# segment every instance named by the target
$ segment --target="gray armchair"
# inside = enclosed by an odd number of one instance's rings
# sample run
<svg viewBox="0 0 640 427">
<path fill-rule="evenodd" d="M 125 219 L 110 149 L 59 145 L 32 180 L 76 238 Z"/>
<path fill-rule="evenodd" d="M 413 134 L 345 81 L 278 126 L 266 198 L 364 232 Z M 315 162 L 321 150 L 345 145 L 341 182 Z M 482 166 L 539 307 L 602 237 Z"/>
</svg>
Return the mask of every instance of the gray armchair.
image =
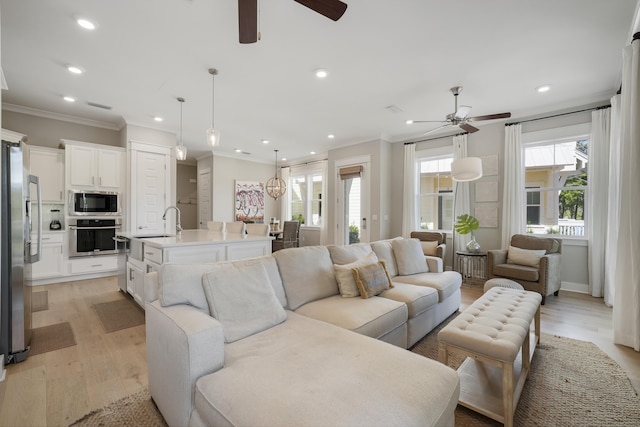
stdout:
<svg viewBox="0 0 640 427">
<path fill-rule="evenodd" d="M 440 258 L 444 261 L 445 256 L 446 252 L 446 246 L 445 239 L 446 237 L 444 233 L 427 231 L 413 231 L 410 235 L 411 238 L 416 238 L 421 241 L 437 241 L 436 256 Z"/>
<path fill-rule="evenodd" d="M 507 278 L 520 284 L 527 290 L 537 292 L 542 295 L 542 304 L 545 303 L 546 296 L 553 294 L 557 296 L 561 285 L 561 261 L 562 239 L 539 237 L 528 235 L 517 234 L 512 236 L 510 246 L 528 250 L 545 250 L 545 254 L 540 258 L 539 267 L 516 264 L 508 261 L 508 250 L 489 250 L 487 260 L 487 271 L 488 279 L 495 278 Z"/>
<path fill-rule="evenodd" d="M 281 236 L 272 241 L 272 252 L 282 249 L 286 248 L 299 247 L 299 237 L 300 221 L 285 221 L 283 227 L 283 231 Z"/>
</svg>

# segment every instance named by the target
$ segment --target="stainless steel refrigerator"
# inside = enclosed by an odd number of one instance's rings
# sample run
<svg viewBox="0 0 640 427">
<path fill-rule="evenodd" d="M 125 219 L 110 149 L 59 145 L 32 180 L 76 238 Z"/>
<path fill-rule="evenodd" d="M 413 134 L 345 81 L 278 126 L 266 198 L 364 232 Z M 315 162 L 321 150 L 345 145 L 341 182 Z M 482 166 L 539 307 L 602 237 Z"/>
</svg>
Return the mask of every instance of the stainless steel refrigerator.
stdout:
<svg viewBox="0 0 640 427">
<path fill-rule="evenodd" d="M 4 355 L 5 363 L 24 361 L 28 357 L 31 334 L 31 287 L 25 281 L 25 269 L 30 268 L 30 264 L 38 261 L 40 257 L 42 224 L 41 219 L 41 202 L 39 181 L 37 177 L 29 174 L 24 154 L 25 146 L 23 142 L 11 142 L 2 140 L 0 172 L 1 176 L 0 199 L 0 217 L 1 263 L 0 270 L 1 280 L 0 303 L 0 354 Z M 33 204 L 30 194 L 33 190 L 37 196 Z M 37 235 L 36 241 L 32 243 L 31 234 Z M 35 204 L 36 212 L 32 212 Z"/>
</svg>

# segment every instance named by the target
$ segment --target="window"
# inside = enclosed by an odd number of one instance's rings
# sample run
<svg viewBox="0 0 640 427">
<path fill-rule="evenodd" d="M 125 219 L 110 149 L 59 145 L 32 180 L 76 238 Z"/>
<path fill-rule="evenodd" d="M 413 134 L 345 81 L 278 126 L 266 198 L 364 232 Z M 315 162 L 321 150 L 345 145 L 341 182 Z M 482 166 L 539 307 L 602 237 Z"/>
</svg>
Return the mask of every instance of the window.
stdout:
<svg viewBox="0 0 640 427">
<path fill-rule="evenodd" d="M 452 147 L 440 147 L 442 148 L 423 151 L 417 163 L 418 185 L 418 200 L 417 204 L 419 225 L 417 223 L 418 228 L 424 230 L 437 230 L 448 231 L 452 229 L 453 217 L 453 182 L 451 178 L 451 163 L 453 159 Z"/>
<path fill-rule="evenodd" d="M 548 143 L 527 145 L 524 149 L 525 158 L 526 226 L 526 232 L 536 234 L 557 234 L 569 236 L 582 237 L 586 236 L 585 229 L 585 199 L 588 189 L 588 174 L 587 170 L 589 141 L 585 139 L 555 141 Z"/>
<path fill-rule="evenodd" d="M 322 223 L 322 204 L 323 176 L 321 172 L 307 170 L 306 172 L 298 170 L 297 172 L 292 171 L 290 182 L 290 193 L 289 197 L 290 205 L 291 219 L 300 221 L 303 226 L 321 227 Z"/>
</svg>

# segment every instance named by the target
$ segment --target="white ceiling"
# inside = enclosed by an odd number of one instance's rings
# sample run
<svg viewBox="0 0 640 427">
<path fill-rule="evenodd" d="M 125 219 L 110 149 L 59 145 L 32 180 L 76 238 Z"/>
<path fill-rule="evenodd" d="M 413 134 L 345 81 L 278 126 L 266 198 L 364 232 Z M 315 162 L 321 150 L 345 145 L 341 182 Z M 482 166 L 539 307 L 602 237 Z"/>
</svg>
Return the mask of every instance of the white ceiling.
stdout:
<svg viewBox="0 0 640 427">
<path fill-rule="evenodd" d="M 179 133 L 180 105 L 175 98 L 184 96 L 183 139 L 191 157 L 208 152 L 204 134 L 210 124 L 212 82 L 208 67 L 220 70 L 215 79 L 215 124 L 222 134 L 220 154 L 231 155 L 236 147 L 252 154 L 243 158 L 273 162 L 275 149 L 289 160 L 309 158 L 312 150 L 321 155 L 334 147 L 380 139 L 395 142 L 419 136 L 437 124 L 405 125 L 407 119 L 441 120 L 454 109 L 450 87 L 464 86 L 459 103 L 473 106 L 472 116 L 510 111 L 517 118 L 608 99 L 620 87 L 621 49 L 630 41 L 638 0 L 561 0 L 468 0 L 446 1 L 424 0 L 346 0 L 348 11 L 336 23 L 291 0 L 262 0 L 260 7 L 261 42 L 244 46 L 238 43 L 237 2 L 233 0 L 0 0 L 2 65 L 9 89 L 3 92 L 3 109 L 47 111 L 91 121 L 116 129 L 127 123 Z M 90 32 L 76 25 L 74 17 L 83 16 L 97 22 L 97 29 Z M 81 76 L 70 75 L 65 65 L 74 63 L 87 71 Z M 329 77 L 319 81 L 313 74 L 318 67 L 328 69 Z M 551 84 L 551 91 L 540 95 L 533 89 L 542 84 Z M 87 101 L 113 107 L 110 111 L 88 106 Z M 62 101 L 63 94 L 78 98 L 74 105 Z M 160 125 L 152 120 L 157 115 L 165 119 Z"/>
</svg>

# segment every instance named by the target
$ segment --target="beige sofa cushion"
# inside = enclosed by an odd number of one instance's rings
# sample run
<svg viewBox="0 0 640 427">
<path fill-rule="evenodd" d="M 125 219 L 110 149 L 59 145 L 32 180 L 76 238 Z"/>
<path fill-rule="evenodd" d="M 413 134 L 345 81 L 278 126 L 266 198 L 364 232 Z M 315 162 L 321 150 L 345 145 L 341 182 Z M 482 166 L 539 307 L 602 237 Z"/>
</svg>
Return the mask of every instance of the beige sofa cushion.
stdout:
<svg viewBox="0 0 640 427">
<path fill-rule="evenodd" d="M 270 285 L 267 273 L 263 265 L 256 263 L 240 267 L 228 262 L 224 268 L 205 274 L 202 279 L 202 284 L 212 317 L 218 320 L 222 325 L 226 343 L 230 343 L 265 330 L 286 320 L 287 316 Z"/>
<path fill-rule="evenodd" d="M 365 299 L 377 295 L 385 290 L 394 287 L 387 271 L 386 270 L 384 261 L 379 261 L 377 262 L 364 265 L 352 268 L 353 274 L 361 297 Z"/>
<path fill-rule="evenodd" d="M 438 292 L 436 289 L 424 286 L 420 286 L 409 284 L 395 282 L 393 288 L 386 290 L 379 295 L 382 297 L 387 298 L 407 304 L 408 310 L 408 315 L 410 319 L 415 317 L 432 307 L 438 304 Z"/>
<path fill-rule="evenodd" d="M 289 309 L 294 310 L 309 302 L 339 294 L 338 284 L 335 277 L 333 264 L 326 246 L 307 246 L 309 247 L 291 248 L 278 251 L 272 254 L 276 260 L 282 281 L 287 297 Z"/>
<path fill-rule="evenodd" d="M 538 268 L 539 266 L 541 257 L 545 255 L 546 253 L 545 249 L 535 250 L 522 249 L 514 246 L 509 246 L 507 257 L 507 264 L 514 264 L 521 265 Z"/>
<path fill-rule="evenodd" d="M 392 245 L 398 269 L 398 274 L 403 276 L 421 273 L 425 273 L 429 271 L 428 265 L 425 259 L 419 239 L 403 239 L 401 240 L 393 240 Z"/>
<path fill-rule="evenodd" d="M 311 302 L 299 308 L 296 313 L 319 320 L 377 339 L 403 325 L 408 320 L 408 310 L 406 304 L 386 298 L 374 297 L 368 299 L 354 298 L 343 298 L 337 295 L 331 297 Z"/>
<path fill-rule="evenodd" d="M 389 274 L 392 278 L 398 275 L 397 265 L 396 260 L 392 246 L 392 241 L 402 239 L 402 237 L 397 237 L 397 238 L 372 242 L 370 245 L 372 249 L 376 254 L 379 260 L 384 260 L 386 264 L 387 270 Z"/>
<path fill-rule="evenodd" d="M 372 252 L 372 247 L 368 244 L 354 244 L 352 245 L 345 245 L 337 246 L 333 245 L 327 246 L 332 260 L 334 264 L 342 265 L 354 262 L 363 258 Z"/>
<path fill-rule="evenodd" d="M 353 269 L 359 267 L 375 263 L 378 261 L 377 256 L 371 250 L 368 254 L 362 258 L 350 263 L 341 265 L 334 265 L 335 275 L 338 285 L 340 293 L 343 297 L 356 297 L 361 295 L 353 273 Z"/>
<path fill-rule="evenodd" d="M 420 242 L 423 252 L 424 256 L 437 256 L 437 252 L 438 242 L 436 241 L 422 241 Z"/>
<path fill-rule="evenodd" d="M 441 273 L 426 273 L 404 276 L 398 276 L 393 279 L 394 283 L 406 283 L 421 286 L 426 286 L 434 289 L 438 291 L 439 302 L 441 302 L 445 299 L 459 290 L 461 286 L 461 277 L 459 273 L 452 271 L 446 271 Z"/>
<path fill-rule="evenodd" d="M 538 282 L 540 277 L 538 268 L 531 267 L 513 264 L 498 264 L 500 265 L 495 265 L 493 271 L 494 275 L 499 276 L 507 277 L 516 280 L 520 280 L 532 282 Z"/>
</svg>

